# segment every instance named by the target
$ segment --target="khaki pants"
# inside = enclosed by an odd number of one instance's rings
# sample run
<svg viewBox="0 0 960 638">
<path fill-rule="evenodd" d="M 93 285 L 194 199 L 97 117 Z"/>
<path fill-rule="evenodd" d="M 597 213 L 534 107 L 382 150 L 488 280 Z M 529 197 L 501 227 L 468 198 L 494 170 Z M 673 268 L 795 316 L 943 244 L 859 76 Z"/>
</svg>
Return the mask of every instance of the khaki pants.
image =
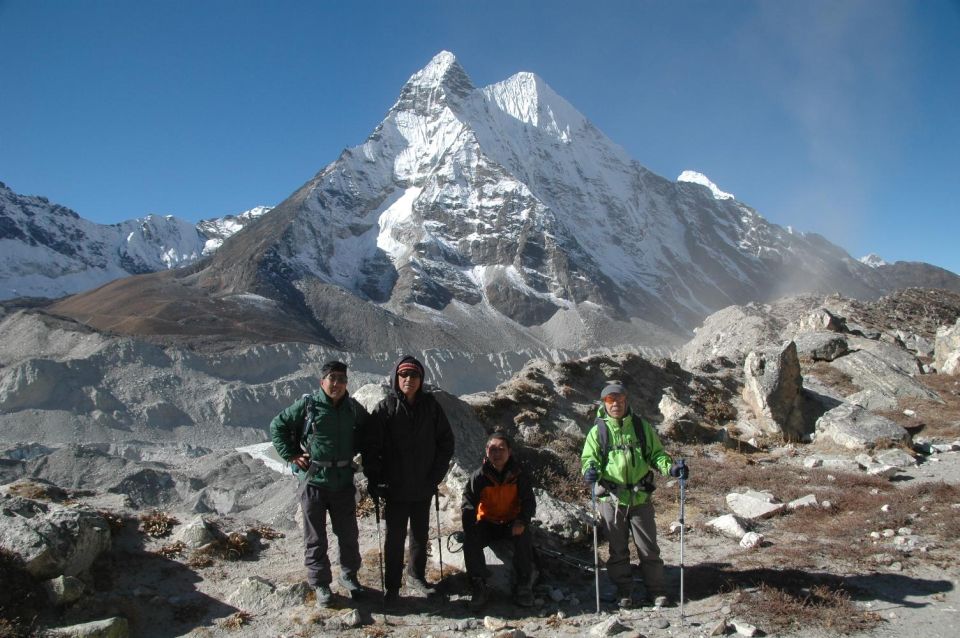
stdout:
<svg viewBox="0 0 960 638">
<path fill-rule="evenodd" d="M 622 596 L 632 592 L 632 580 L 630 560 L 629 538 L 632 537 L 640 558 L 640 564 L 647 596 L 652 597 L 666 594 L 664 571 L 656 536 L 655 512 L 652 503 L 633 506 L 621 505 L 617 508 L 613 499 L 599 502 L 599 508 L 601 519 L 601 529 L 608 539 L 610 556 L 607 562 L 608 574 Z"/>
</svg>

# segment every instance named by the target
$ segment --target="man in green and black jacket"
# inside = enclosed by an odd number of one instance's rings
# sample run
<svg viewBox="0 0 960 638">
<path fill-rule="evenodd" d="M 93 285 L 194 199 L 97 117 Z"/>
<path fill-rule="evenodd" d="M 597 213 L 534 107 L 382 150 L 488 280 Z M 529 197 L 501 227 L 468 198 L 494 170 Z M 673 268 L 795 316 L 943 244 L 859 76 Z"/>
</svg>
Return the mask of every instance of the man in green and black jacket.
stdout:
<svg viewBox="0 0 960 638">
<path fill-rule="evenodd" d="M 321 370 L 320 392 L 304 396 L 285 409 L 271 421 L 270 430 L 273 443 L 280 457 L 289 463 L 300 481 L 299 493 L 303 515 L 305 554 L 308 582 L 315 590 L 318 606 L 326 606 L 331 600 L 330 584 L 332 579 L 329 560 L 327 556 L 326 518 L 329 511 L 332 529 L 338 540 L 340 565 L 339 583 L 351 597 L 358 597 L 363 590 L 356 577 L 361 564 L 355 508 L 354 466 L 353 459 L 362 442 L 362 430 L 368 418 L 366 410 L 347 393 L 347 365 L 337 360 L 325 363 Z"/>
<path fill-rule="evenodd" d="M 628 406 L 626 389 L 618 382 L 612 381 L 607 383 L 601 393 L 602 406 L 597 410 L 595 423 L 588 433 L 582 454 L 582 467 L 585 481 L 596 485 L 599 502 L 600 525 L 609 541 L 608 574 L 617 588 L 619 607 L 628 608 L 634 605 L 630 561 L 629 540 L 632 536 L 640 557 L 640 565 L 649 602 L 659 606 L 667 604 L 663 565 L 657 540 L 654 508 L 650 499 L 653 488 L 653 471 L 686 479 L 688 473 L 686 465 L 675 463 L 666 452 L 656 432 L 647 421 L 632 413 Z"/>
</svg>

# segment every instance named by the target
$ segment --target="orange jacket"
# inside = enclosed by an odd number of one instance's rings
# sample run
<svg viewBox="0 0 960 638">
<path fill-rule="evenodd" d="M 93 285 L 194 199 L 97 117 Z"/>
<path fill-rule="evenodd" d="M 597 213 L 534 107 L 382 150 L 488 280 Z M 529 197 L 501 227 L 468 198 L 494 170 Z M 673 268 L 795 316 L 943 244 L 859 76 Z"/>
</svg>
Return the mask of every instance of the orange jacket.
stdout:
<svg viewBox="0 0 960 638">
<path fill-rule="evenodd" d="M 511 458 L 502 472 L 498 472 L 487 460 L 471 477 L 464 489 L 462 504 L 464 516 L 474 515 L 476 521 L 484 521 L 497 524 L 511 523 L 518 519 L 527 526 L 535 513 L 536 502 L 528 476 L 521 466 Z"/>
</svg>

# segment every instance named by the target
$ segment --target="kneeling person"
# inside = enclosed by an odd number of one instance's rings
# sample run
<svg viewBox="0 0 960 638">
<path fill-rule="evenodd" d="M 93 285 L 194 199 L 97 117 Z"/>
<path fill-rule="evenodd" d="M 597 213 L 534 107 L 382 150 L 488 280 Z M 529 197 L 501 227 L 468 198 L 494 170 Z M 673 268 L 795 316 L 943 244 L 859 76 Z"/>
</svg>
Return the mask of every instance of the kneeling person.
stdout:
<svg viewBox="0 0 960 638">
<path fill-rule="evenodd" d="M 471 609 L 478 610 L 485 604 L 489 596 L 485 580 L 487 572 L 483 549 L 495 541 L 508 538 L 513 541 L 514 551 L 513 566 L 515 577 L 515 602 L 521 606 L 533 606 L 532 575 L 533 552 L 529 524 L 535 513 L 536 502 L 528 475 L 512 457 L 509 439 L 503 433 L 493 433 L 486 442 L 486 455 L 480 469 L 475 472 L 465 486 L 462 501 L 462 522 L 464 534 L 464 557 L 471 584 Z"/>
</svg>

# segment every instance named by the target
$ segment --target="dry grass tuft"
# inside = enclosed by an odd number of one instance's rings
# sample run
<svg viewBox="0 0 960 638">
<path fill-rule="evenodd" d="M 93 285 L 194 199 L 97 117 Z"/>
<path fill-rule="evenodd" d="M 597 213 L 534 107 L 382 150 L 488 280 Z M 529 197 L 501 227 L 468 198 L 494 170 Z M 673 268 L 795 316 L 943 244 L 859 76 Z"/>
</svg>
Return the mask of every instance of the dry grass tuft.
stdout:
<svg viewBox="0 0 960 638">
<path fill-rule="evenodd" d="M 177 541 L 177 542 L 163 546 L 156 551 L 156 554 L 168 559 L 176 558 L 182 556 L 187 546 L 181 541 Z"/>
<path fill-rule="evenodd" d="M 217 623 L 219 627 L 228 630 L 235 630 L 239 629 L 245 625 L 250 624 L 253 618 L 253 614 L 252 613 L 240 610 L 230 615 L 229 617 L 222 619 Z"/>
<path fill-rule="evenodd" d="M 764 627 L 766 631 L 777 631 L 808 630 L 813 627 L 824 628 L 835 634 L 843 635 L 872 630 L 883 620 L 877 613 L 860 610 L 850 599 L 850 594 L 838 586 L 827 584 L 777 587 L 763 583 L 753 591 L 741 591 L 733 607 L 739 613 Z"/>
<path fill-rule="evenodd" d="M 257 536 L 260 538 L 268 540 L 272 540 L 285 537 L 285 534 L 271 527 L 264 524 L 260 524 L 249 529 L 248 534 Z"/>
<path fill-rule="evenodd" d="M 52 484 L 26 479 L 15 482 L 6 489 L 10 495 L 37 501 L 62 502 L 68 498 L 68 493 L 57 486 Z"/>
<path fill-rule="evenodd" d="M 161 538 L 169 535 L 175 525 L 179 523 L 177 519 L 165 512 L 157 510 L 152 511 L 140 517 L 141 527 L 142 531 L 148 535 L 155 538 Z"/>
<path fill-rule="evenodd" d="M 368 638 L 383 638 L 391 633 L 390 628 L 383 625 L 375 624 L 364 628 L 364 635 Z"/>
<path fill-rule="evenodd" d="M 848 396 L 861 390 L 861 388 L 852 382 L 852 377 L 824 361 L 811 362 L 807 360 L 801 360 L 801 370 L 804 377 L 809 376 L 815 377 L 826 385 L 830 386 L 844 396 Z"/>
</svg>

